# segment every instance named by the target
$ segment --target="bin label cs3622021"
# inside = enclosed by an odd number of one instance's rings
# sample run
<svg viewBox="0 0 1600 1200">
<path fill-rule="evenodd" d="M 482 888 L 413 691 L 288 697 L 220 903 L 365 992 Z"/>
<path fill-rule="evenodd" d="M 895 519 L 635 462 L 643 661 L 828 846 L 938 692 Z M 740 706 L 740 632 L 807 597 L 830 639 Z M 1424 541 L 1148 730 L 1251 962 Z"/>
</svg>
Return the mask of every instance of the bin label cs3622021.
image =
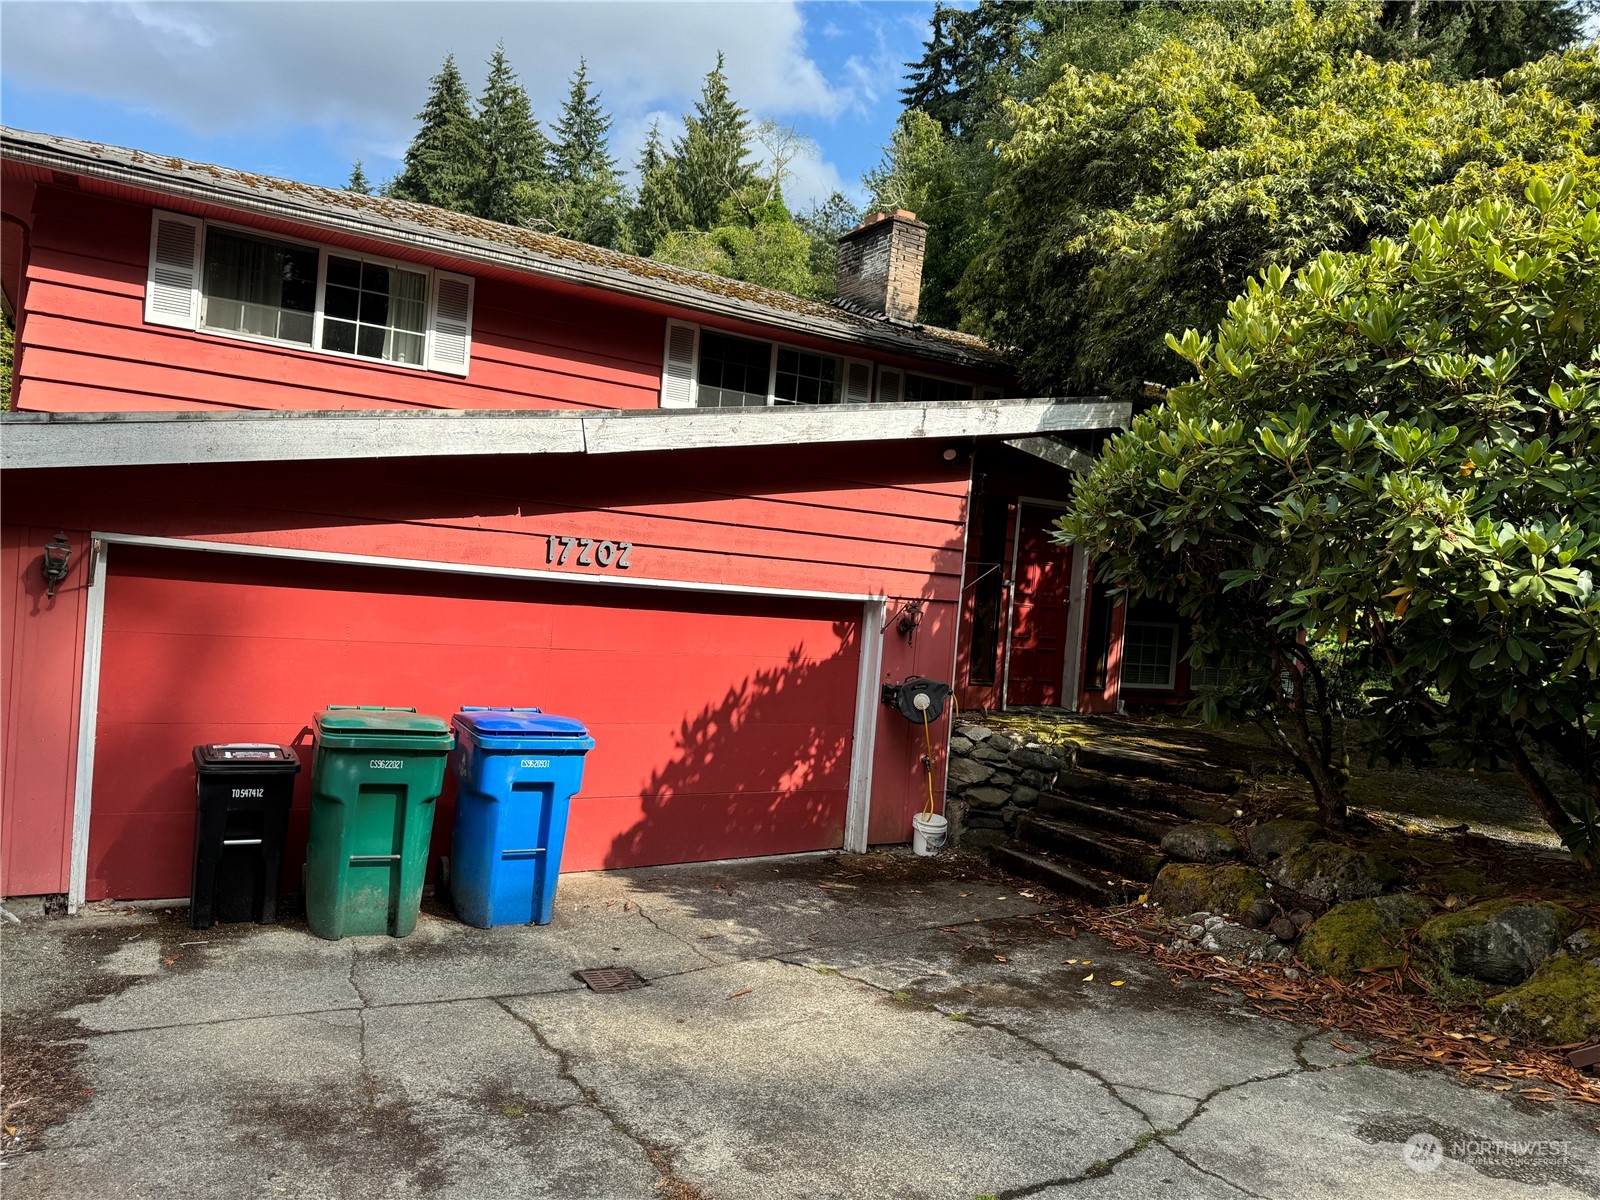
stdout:
<svg viewBox="0 0 1600 1200">
<path fill-rule="evenodd" d="M 369 761 L 369 769 L 376 770 L 396 770 L 403 769 L 403 761 L 396 759 L 374 759 Z"/>
</svg>

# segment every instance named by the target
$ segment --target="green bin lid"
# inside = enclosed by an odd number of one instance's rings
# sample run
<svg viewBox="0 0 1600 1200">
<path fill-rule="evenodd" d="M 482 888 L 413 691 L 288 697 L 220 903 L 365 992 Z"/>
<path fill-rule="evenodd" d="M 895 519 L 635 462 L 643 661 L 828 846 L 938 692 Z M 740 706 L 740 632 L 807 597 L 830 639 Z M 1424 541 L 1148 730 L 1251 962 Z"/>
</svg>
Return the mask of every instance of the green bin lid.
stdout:
<svg viewBox="0 0 1600 1200">
<path fill-rule="evenodd" d="M 452 732 L 448 721 L 440 717 L 417 713 L 413 708 L 332 705 L 315 715 L 314 722 L 318 736 L 333 735 L 338 738 L 382 739 L 401 742 L 413 738 L 433 741 L 443 737 L 453 744 Z"/>
</svg>

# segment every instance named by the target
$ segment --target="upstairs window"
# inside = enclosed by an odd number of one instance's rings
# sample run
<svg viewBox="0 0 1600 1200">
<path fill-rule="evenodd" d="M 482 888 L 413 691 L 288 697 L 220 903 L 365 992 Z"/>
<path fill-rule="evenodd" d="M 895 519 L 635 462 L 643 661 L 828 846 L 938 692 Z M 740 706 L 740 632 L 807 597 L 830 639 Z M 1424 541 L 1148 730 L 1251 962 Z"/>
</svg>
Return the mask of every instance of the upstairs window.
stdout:
<svg viewBox="0 0 1600 1200">
<path fill-rule="evenodd" d="M 697 403 L 699 407 L 744 407 L 769 405 L 768 390 L 773 347 L 770 343 L 745 339 L 703 329 L 700 340 Z"/>
<path fill-rule="evenodd" d="M 841 359 L 779 346 L 777 353 L 774 397 L 776 404 L 835 404 L 840 402 L 842 385 Z"/>
<path fill-rule="evenodd" d="M 685 322 L 667 321 L 661 396 L 661 407 L 755 407 L 869 402 L 872 395 L 872 363 L 729 334 Z"/>
<path fill-rule="evenodd" d="M 914 402 L 959 401 L 974 399 L 973 385 L 908 372 L 905 376 L 904 400 Z"/>
<path fill-rule="evenodd" d="M 278 239 L 173 213 L 155 212 L 146 300 L 146 322 L 463 375 L 470 366 L 472 281 L 469 277 Z"/>
<path fill-rule="evenodd" d="M 321 345 L 322 349 L 420 366 L 424 358 L 427 323 L 427 274 L 331 254 L 328 258 Z"/>
</svg>

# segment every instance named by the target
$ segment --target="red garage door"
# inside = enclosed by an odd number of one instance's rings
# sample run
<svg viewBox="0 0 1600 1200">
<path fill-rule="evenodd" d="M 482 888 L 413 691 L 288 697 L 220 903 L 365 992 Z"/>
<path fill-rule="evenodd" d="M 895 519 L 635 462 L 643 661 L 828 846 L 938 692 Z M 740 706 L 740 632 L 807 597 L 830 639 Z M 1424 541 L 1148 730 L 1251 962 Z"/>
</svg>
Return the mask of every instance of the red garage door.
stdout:
<svg viewBox="0 0 1600 1200">
<path fill-rule="evenodd" d="M 86 898 L 156 898 L 188 895 L 193 822 L 192 745 L 212 741 L 296 742 L 309 752 L 309 716 L 330 703 L 409 705 L 445 716 L 464 704 L 531 704 L 586 720 L 598 741 L 573 809 L 564 867 L 577 870 L 838 848 L 843 840 L 859 647 L 858 606 L 472 578 L 420 572 L 113 546 L 107 583 Z M 305 833 L 310 756 L 298 782 L 285 881 L 296 889 Z M 448 784 L 436 818 L 435 853 L 447 846 L 454 796 Z"/>
</svg>

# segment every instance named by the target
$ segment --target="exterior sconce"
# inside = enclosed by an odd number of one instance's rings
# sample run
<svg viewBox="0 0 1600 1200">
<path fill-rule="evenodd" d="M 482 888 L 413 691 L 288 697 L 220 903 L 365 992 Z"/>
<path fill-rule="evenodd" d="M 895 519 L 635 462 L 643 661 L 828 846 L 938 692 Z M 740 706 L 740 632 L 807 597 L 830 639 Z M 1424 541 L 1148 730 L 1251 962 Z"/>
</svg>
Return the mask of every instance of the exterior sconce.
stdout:
<svg viewBox="0 0 1600 1200">
<path fill-rule="evenodd" d="M 68 573 L 72 549 L 63 531 L 58 533 L 44 546 L 41 571 L 46 587 L 46 596 L 53 599 L 56 593 L 57 585 L 65 579 Z"/>
</svg>

